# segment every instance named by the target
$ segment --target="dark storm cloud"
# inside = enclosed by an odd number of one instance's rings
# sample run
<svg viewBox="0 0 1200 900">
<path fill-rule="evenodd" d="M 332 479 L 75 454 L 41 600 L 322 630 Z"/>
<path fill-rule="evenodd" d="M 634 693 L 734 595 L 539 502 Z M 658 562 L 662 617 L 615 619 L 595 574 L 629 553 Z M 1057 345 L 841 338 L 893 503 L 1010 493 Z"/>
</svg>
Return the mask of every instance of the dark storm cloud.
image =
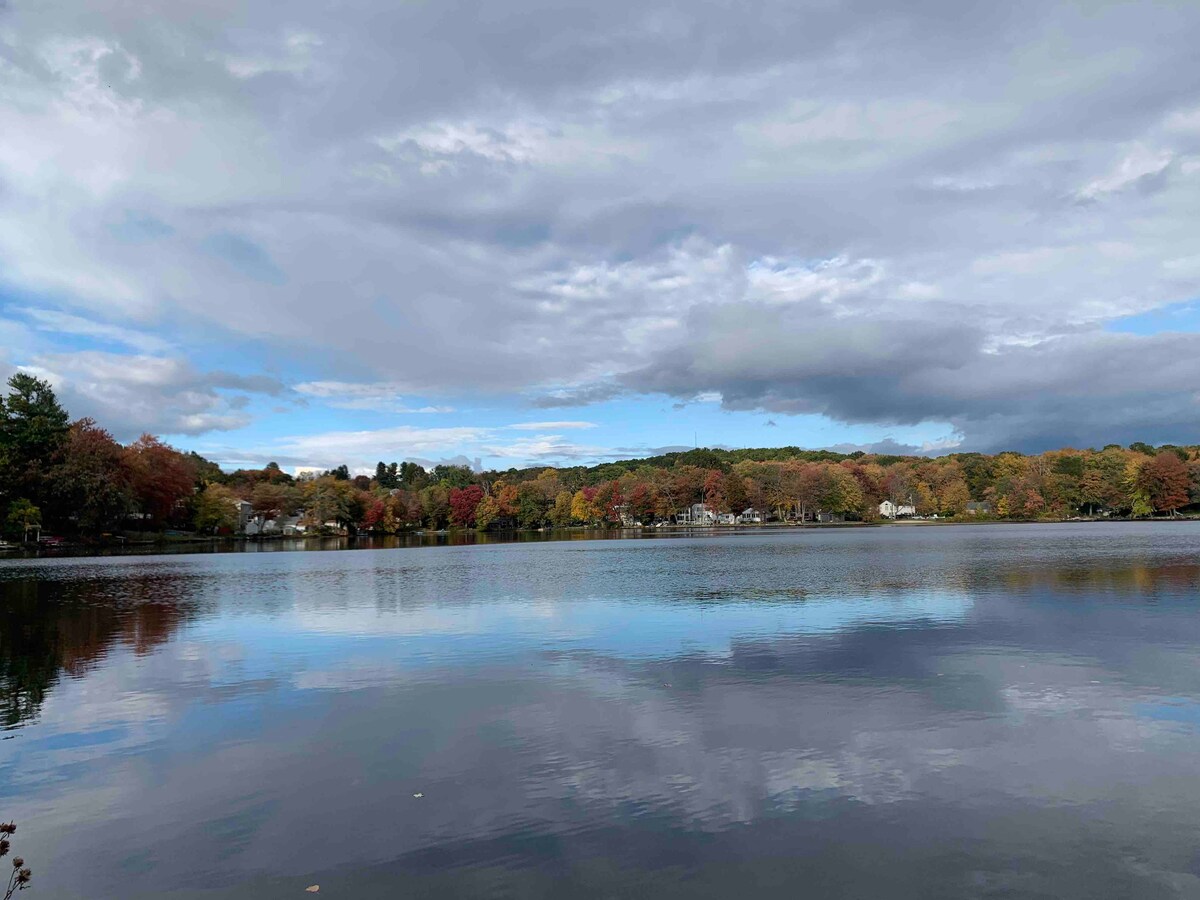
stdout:
<svg viewBox="0 0 1200 900">
<path fill-rule="evenodd" d="M 235 3 L 20 0 L 0 8 L 0 130 L 0 252 L 7 286 L 118 327 L 194 321 L 281 357 L 323 361 L 314 379 L 404 383 L 412 392 L 473 391 L 529 396 L 542 408 L 612 400 L 622 390 L 661 391 L 682 399 L 718 390 L 728 408 L 819 413 L 850 423 L 949 423 L 971 446 L 1192 433 L 1194 372 L 1170 354 L 1194 354 L 1190 337 L 1106 335 L 1105 323 L 1200 293 L 1200 247 L 1193 221 L 1200 199 L 1200 15 L 1194 4 L 875 2 L 717 4 L 506 2 L 288 4 Z"/>
<path fill-rule="evenodd" d="M 683 345 L 662 362 L 629 375 L 633 388 L 686 396 L 698 389 L 719 392 L 726 408 L 824 414 L 842 422 L 909 425 L 930 419 L 948 422 L 965 438 L 964 449 L 1026 449 L 1140 440 L 1200 440 L 1200 335 L 1172 333 L 1144 336 L 1090 331 L 1065 335 L 1027 345 L 985 346 L 981 331 L 957 324 L 893 319 L 856 320 L 817 316 L 798 318 L 795 311 L 721 308 L 699 316 Z"/>
</svg>

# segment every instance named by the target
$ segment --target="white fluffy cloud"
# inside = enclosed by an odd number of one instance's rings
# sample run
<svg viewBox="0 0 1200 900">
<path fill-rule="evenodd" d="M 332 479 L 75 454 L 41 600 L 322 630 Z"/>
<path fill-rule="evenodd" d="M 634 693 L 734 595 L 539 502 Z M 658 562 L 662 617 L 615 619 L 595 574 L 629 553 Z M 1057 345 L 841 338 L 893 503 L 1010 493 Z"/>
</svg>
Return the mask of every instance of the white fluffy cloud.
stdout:
<svg viewBox="0 0 1200 900">
<path fill-rule="evenodd" d="M 202 445 L 199 451 L 227 466 L 260 465 L 268 458 L 295 471 L 324 470 L 344 464 L 357 473 L 371 473 L 378 461 L 411 460 L 429 464 L 446 463 L 479 467 L 483 456 L 501 460 L 505 465 L 567 464 L 586 460 L 627 456 L 631 452 L 647 452 L 647 448 L 625 448 L 619 451 L 606 446 L 580 444 L 555 433 L 540 433 L 514 437 L 507 428 L 465 427 L 424 427 L 404 425 L 354 431 L 330 431 L 284 437 L 267 446 L 236 449 L 218 444 Z M 579 423 L 536 423 L 561 428 L 580 424 Z"/>
<path fill-rule="evenodd" d="M 242 376 L 226 372 L 199 372 L 183 359 L 86 351 L 72 354 L 50 354 L 35 356 L 24 369 L 50 381 L 66 407 L 76 415 L 93 417 L 120 438 L 129 439 L 147 430 L 196 435 L 211 431 L 229 431 L 246 425 L 250 419 L 244 409 L 250 394 L 278 396 L 287 390 L 278 382 L 266 376 Z"/>
<path fill-rule="evenodd" d="M 600 9 L 516 0 L 485 16 L 436 4 L 289 5 L 285 24 L 272 4 L 244 3 L 235 11 L 190 0 L 133 8 L 115 1 L 15 0 L 0 9 L 0 275 L 36 327 L 125 345 L 142 356 L 167 358 L 191 330 L 277 359 L 306 361 L 299 394 L 351 410 L 441 411 L 400 399 L 446 392 L 531 398 L 538 407 L 570 406 L 631 391 L 666 391 L 680 398 L 718 392 L 727 407 L 814 411 L 844 422 L 950 421 L 970 443 L 1042 442 L 1070 432 L 1101 442 L 1150 427 L 1171 438 L 1200 438 L 1190 394 L 1163 384 L 1160 352 L 1196 353 L 1189 339 L 1105 335 L 1111 320 L 1194 298 L 1200 291 L 1194 212 L 1200 202 L 1200 104 L 1195 93 L 1200 15 L 1192 4 L 1121 5 L 838 2 L 682 7 L 624 1 Z M 230 428 L 242 419 L 200 391 L 146 395 L 135 418 L 157 428 Z M 1114 395 L 1118 360 L 1148 359 Z M 32 351 L 12 347 L 12 364 L 35 365 Z"/>
<path fill-rule="evenodd" d="M 317 399 L 330 406 L 345 409 L 374 410 L 397 413 L 442 413 L 454 411 L 452 407 L 424 405 L 415 407 L 405 403 L 402 396 L 406 388 L 401 384 L 390 382 L 361 383 L 334 381 L 315 381 L 295 384 L 293 389 L 303 396 Z"/>
<path fill-rule="evenodd" d="M 593 422 L 574 420 L 567 421 L 543 421 L 514 423 L 507 427 L 511 429 L 525 431 L 569 430 L 588 429 L 598 427 Z"/>
</svg>

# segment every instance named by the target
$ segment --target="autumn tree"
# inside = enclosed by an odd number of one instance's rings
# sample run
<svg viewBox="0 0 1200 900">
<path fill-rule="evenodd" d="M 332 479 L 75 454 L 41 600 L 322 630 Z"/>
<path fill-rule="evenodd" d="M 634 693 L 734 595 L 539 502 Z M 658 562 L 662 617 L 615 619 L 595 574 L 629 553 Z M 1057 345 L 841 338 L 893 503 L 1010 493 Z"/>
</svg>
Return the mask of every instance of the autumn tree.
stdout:
<svg viewBox="0 0 1200 900">
<path fill-rule="evenodd" d="M 22 533 L 22 539 L 27 542 L 31 530 L 39 529 L 42 523 L 41 509 L 26 498 L 18 498 L 9 505 L 8 513 L 6 519 L 6 532 L 12 534 Z"/>
<path fill-rule="evenodd" d="M 232 490 L 226 486 L 214 483 L 209 485 L 197 495 L 194 506 L 193 525 L 199 531 L 217 534 L 223 531 L 234 532 L 240 523 L 237 508 L 238 499 Z"/>
<path fill-rule="evenodd" d="M 356 492 L 349 481 L 330 475 L 325 475 L 307 482 L 302 487 L 302 502 L 305 509 L 305 523 L 316 528 L 323 528 L 331 523 L 336 526 L 345 526 L 351 523 L 353 514 L 352 501 Z"/>
<path fill-rule="evenodd" d="M 567 527 L 572 521 L 572 503 L 573 495 L 568 491 L 560 491 L 555 497 L 553 505 L 548 514 L 551 525 L 557 528 Z"/>
<path fill-rule="evenodd" d="M 823 483 L 823 469 L 817 464 L 798 461 L 785 462 L 781 484 L 788 502 L 798 515 L 801 522 L 805 521 L 811 512 L 816 512 L 821 504 L 821 499 L 826 486 Z"/>
<path fill-rule="evenodd" d="M 58 464 L 51 471 L 54 500 L 54 508 L 62 519 L 73 517 L 82 532 L 99 532 L 119 526 L 133 505 L 132 475 L 124 448 L 113 439 L 112 435 L 88 417 L 71 424 Z"/>
<path fill-rule="evenodd" d="M 1187 505 L 1190 499 L 1189 494 L 1191 479 L 1188 467 L 1174 452 L 1161 452 L 1141 466 L 1137 482 L 1138 489 L 1144 492 L 1153 508 L 1159 512 L 1168 512 L 1173 516 L 1179 507 Z"/>
<path fill-rule="evenodd" d="M 600 519 L 600 512 L 594 503 L 596 488 L 585 487 L 576 492 L 572 499 L 571 515 L 573 519 L 582 523 L 590 523 Z"/>
<path fill-rule="evenodd" d="M 675 500 L 681 508 L 686 508 L 697 502 L 702 502 L 704 485 L 709 473 L 705 469 L 692 465 L 677 465 L 673 471 Z"/>
<path fill-rule="evenodd" d="M 655 499 L 650 485 L 638 482 L 633 485 L 629 493 L 628 502 L 628 511 L 635 521 L 646 523 L 650 522 L 654 517 Z"/>
<path fill-rule="evenodd" d="M 604 482 L 596 488 L 592 501 L 594 507 L 600 520 L 610 522 L 616 522 L 620 520 L 620 508 L 624 503 L 619 483 L 616 481 Z"/>
<path fill-rule="evenodd" d="M 1129 456 L 1126 462 L 1123 483 L 1130 513 L 1133 517 L 1138 518 L 1149 516 L 1153 513 L 1154 508 L 1148 487 L 1148 480 L 1143 478 L 1142 471 L 1149 461 L 1145 455 L 1138 453 Z"/>
<path fill-rule="evenodd" d="M 423 520 L 428 527 L 441 530 L 448 523 L 450 510 L 449 497 L 449 488 L 440 482 L 428 486 L 419 492 L 420 503 Z"/>
<path fill-rule="evenodd" d="M 722 477 L 721 492 L 724 499 L 725 508 L 729 511 L 740 514 L 748 505 L 748 493 L 746 489 L 745 480 L 735 472 L 730 472 Z"/>
<path fill-rule="evenodd" d="M 851 514 L 857 512 L 862 505 L 863 497 L 861 486 L 851 473 L 840 466 L 827 464 L 813 464 L 819 467 L 816 475 L 819 480 L 817 500 L 819 507 L 824 511 L 842 514 Z"/>
<path fill-rule="evenodd" d="M 726 500 L 723 489 L 723 480 L 722 473 L 718 471 L 709 471 L 704 479 L 702 491 L 702 502 L 711 510 L 718 513 L 727 511 Z"/>
<path fill-rule="evenodd" d="M 504 526 L 510 527 L 517 516 L 519 503 L 519 497 L 517 485 L 499 481 L 493 486 L 492 495 L 496 500 L 498 516 Z"/>
<path fill-rule="evenodd" d="M 1089 514 L 1098 510 L 1118 510 L 1128 506 L 1125 485 L 1126 466 L 1128 461 L 1126 452 L 1117 446 L 1095 453 L 1089 454 L 1085 460 L 1079 486 L 1080 503 L 1087 506 Z"/>
<path fill-rule="evenodd" d="M 678 488 L 678 483 L 671 471 L 666 469 L 656 469 L 650 478 L 651 492 L 655 499 L 654 514 L 663 519 L 669 519 L 676 514 L 683 504 Z"/>
<path fill-rule="evenodd" d="M 126 456 L 135 501 L 156 525 L 166 524 L 179 512 L 184 501 L 194 494 L 195 473 L 189 458 L 150 434 L 144 434 L 126 449 Z"/>
<path fill-rule="evenodd" d="M 540 472 L 533 483 L 547 506 L 552 505 L 558 494 L 563 488 L 557 471 L 549 467 Z"/>
<path fill-rule="evenodd" d="M 252 510 L 261 522 L 293 514 L 298 506 L 299 496 L 296 490 L 289 485 L 265 481 L 255 485 L 250 497 Z"/>
<path fill-rule="evenodd" d="M 500 517 L 499 506 L 494 496 L 488 494 L 482 498 L 477 507 L 475 512 L 476 528 L 481 531 L 486 530 L 498 521 Z"/>
<path fill-rule="evenodd" d="M 964 513 L 971 498 L 966 480 L 962 477 L 956 477 L 943 482 L 938 493 L 938 506 L 939 514 L 943 516 L 958 516 Z"/>
<path fill-rule="evenodd" d="M 474 527 L 476 523 L 476 509 L 484 495 L 483 489 L 478 485 L 469 485 L 463 488 L 452 488 L 449 494 L 450 520 L 452 524 L 461 527 Z"/>
</svg>

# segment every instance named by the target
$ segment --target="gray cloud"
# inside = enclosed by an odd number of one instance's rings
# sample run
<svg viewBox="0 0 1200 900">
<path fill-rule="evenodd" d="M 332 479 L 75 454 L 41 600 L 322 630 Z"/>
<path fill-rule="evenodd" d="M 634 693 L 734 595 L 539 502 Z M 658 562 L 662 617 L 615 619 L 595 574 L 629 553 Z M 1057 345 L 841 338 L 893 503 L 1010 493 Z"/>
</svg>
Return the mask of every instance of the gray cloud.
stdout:
<svg viewBox="0 0 1200 900">
<path fill-rule="evenodd" d="M 1200 403 L 1194 386 L 1200 382 L 1200 335 L 1176 333 L 1142 336 L 1094 331 L 1070 333 L 1025 344 L 990 346 L 983 331 L 960 322 L 898 317 L 884 313 L 856 315 L 745 305 L 704 310 L 693 317 L 679 346 L 662 360 L 626 377 L 634 389 L 685 395 L 699 389 L 721 392 L 724 407 L 799 414 L 819 413 L 843 422 L 909 425 L 928 420 L 947 422 L 962 438 L 963 449 L 1034 448 L 1137 440 L 1200 440 Z"/>
<path fill-rule="evenodd" d="M 116 0 L 81 5 L 54 0 L 0 7 L 0 128 L 0 249 L 7 286 L 61 308 L 60 323 L 103 320 L 110 339 L 196 324 L 284 359 L 320 360 L 323 383 L 403 384 L 409 392 L 518 392 L 542 409 L 612 400 L 623 390 L 663 392 L 682 400 L 719 390 L 727 408 L 820 413 L 852 423 L 946 422 L 971 446 L 1194 434 L 1193 369 L 1170 354 L 1194 354 L 1190 337 L 1109 336 L 1105 323 L 1200 294 L 1200 253 L 1193 222 L 1200 195 L 1200 17 L 1193 4 L 887 3 L 878 0 L 687 7 L 624 0 L 601 8 L 517 0 L 485 13 L 469 4 L 291 3 L 285 23 L 268 4 L 245 4 L 236 14 L 199 2 L 158 3 L 136 12 Z M 229 412 L 188 401 L 138 415 L 152 426 L 233 427 Z"/>
<path fill-rule="evenodd" d="M 620 386 L 608 383 L 601 383 L 570 388 L 556 389 L 545 394 L 535 397 L 530 401 L 530 405 L 536 408 L 551 409 L 583 406 L 608 401 L 621 395 L 623 391 Z"/>
<path fill-rule="evenodd" d="M 196 435 L 211 431 L 228 431 L 244 426 L 251 420 L 246 408 L 250 402 L 245 393 L 225 394 L 220 391 L 231 390 L 277 396 L 286 390 L 282 384 L 265 376 L 243 376 L 226 372 L 199 372 L 184 360 L 169 357 L 131 356 L 93 351 L 70 354 L 45 354 L 34 357 L 27 370 L 51 381 L 65 407 L 76 417 L 91 416 L 121 440 L 129 440 L 146 431 Z"/>
<path fill-rule="evenodd" d="M 885 455 L 935 455 L 939 451 L 906 443 L 898 442 L 891 438 L 886 438 L 881 441 L 860 444 L 850 443 L 842 443 L 829 446 L 825 449 L 844 454 L 851 454 L 857 452 Z M 952 452 L 953 448 L 939 448 L 941 452 Z"/>
</svg>

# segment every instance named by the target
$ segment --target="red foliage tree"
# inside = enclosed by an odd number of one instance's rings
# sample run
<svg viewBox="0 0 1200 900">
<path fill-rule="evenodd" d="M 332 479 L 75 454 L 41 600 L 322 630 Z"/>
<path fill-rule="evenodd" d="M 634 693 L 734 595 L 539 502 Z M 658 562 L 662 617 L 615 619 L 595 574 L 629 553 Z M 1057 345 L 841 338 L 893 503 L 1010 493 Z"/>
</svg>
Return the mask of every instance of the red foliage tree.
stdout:
<svg viewBox="0 0 1200 900">
<path fill-rule="evenodd" d="M 378 527 L 383 523 L 386 513 L 386 507 L 383 500 L 376 499 L 365 507 L 362 524 L 364 528 L 368 530 L 372 530 Z"/>
<path fill-rule="evenodd" d="M 452 524 L 462 527 L 474 527 L 476 523 L 476 510 L 484 495 L 482 488 L 478 485 L 473 484 L 463 488 L 452 488 L 449 495 L 450 513 L 450 519 Z"/>
<path fill-rule="evenodd" d="M 619 483 L 615 481 L 607 481 L 598 486 L 589 501 L 594 503 L 604 521 L 615 522 L 620 520 L 620 513 L 618 508 L 623 505 L 623 498 Z"/>
<path fill-rule="evenodd" d="M 519 496 L 517 486 L 498 482 L 495 486 L 494 495 L 497 505 L 498 513 L 501 518 L 508 518 L 515 517 L 518 510 Z"/>
<path fill-rule="evenodd" d="M 1173 513 L 1177 508 L 1188 504 L 1191 481 L 1189 468 L 1174 452 L 1167 451 L 1159 453 L 1142 467 L 1140 478 L 1141 485 L 1146 491 L 1156 511 Z"/>
<path fill-rule="evenodd" d="M 643 483 L 637 483 L 630 492 L 628 503 L 630 515 L 639 521 L 650 522 L 654 516 L 655 499 L 649 486 Z"/>
<path fill-rule="evenodd" d="M 64 517 L 74 515 L 82 531 L 95 532 L 119 525 L 132 503 L 131 476 L 124 448 L 114 440 L 109 432 L 101 428 L 90 418 L 83 418 L 71 426 L 62 454 L 62 460 L 53 473 L 56 499 Z"/>
<path fill-rule="evenodd" d="M 184 501 L 195 492 L 195 472 L 193 463 L 188 457 L 151 435 L 144 434 L 126 449 L 134 496 L 144 512 L 158 525 L 169 521 Z"/>
</svg>

